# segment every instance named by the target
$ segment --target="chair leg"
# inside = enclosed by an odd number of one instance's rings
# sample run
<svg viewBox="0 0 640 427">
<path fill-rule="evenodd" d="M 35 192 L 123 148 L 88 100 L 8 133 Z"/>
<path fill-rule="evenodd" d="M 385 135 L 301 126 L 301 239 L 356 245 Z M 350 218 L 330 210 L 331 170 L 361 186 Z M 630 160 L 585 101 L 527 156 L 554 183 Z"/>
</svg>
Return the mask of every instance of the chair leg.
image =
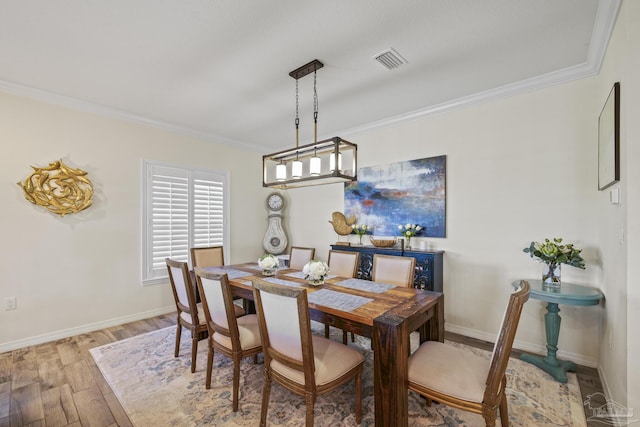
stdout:
<svg viewBox="0 0 640 427">
<path fill-rule="evenodd" d="M 233 357 L 234 370 L 233 371 L 233 412 L 238 412 L 238 397 L 239 391 L 240 369 L 240 354 Z"/>
<path fill-rule="evenodd" d="M 264 381 L 262 395 L 261 417 L 260 422 L 260 427 L 266 427 L 267 409 L 268 411 L 269 398 L 271 383 L 270 373 L 266 367 L 263 370 L 264 377 Z"/>
<path fill-rule="evenodd" d="M 330 334 L 330 326 L 326 324 L 325 325 L 325 338 L 329 338 Z"/>
<path fill-rule="evenodd" d="M 362 384 L 362 372 L 359 372 L 356 376 L 355 380 L 356 394 L 355 398 L 356 400 L 355 405 L 356 419 L 356 423 L 359 424 L 361 423 L 362 415 L 362 398 L 361 394 Z"/>
<path fill-rule="evenodd" d="M 486 427 L 495 427 L 496 421 L 496 409 L 494 408 L 492 409 L 483 409 L 483 413 L 482 414 L 484 418 Z"/>
<path fill-rule="evenodd" d="M 209 347 L 207 359 L 207 363 L 206 380 L 205 385 L 206 389 L 210 389 L 211 387 L 212 372 L 212 368 L 214 357 L 214 349 L 211 342 L 209 342 Z"/>
<path fill-rule="evenodd" d="M 348 339 L 348 335 L 347 331 L 344 331 L 343 329 L 343 337 L 342 342 L 343 340 L 343 345 L 347 345 Z"/>
<path fill-rule="evenodd" d="M 309 392 L 305 392 L 306 415 L 306 419 L 305 426 L 308 427 L 313 427 L 314 423 L 314 405 L 315 397 L 313 393 Z"/>
<path fill-rule="evenodd" d="M 506 394 L 504 392 L 499 406 L 499 412 L 500 416 L 501 424 L 502 427 L 509 427 L 509 418 L 508 411 Z"/>
<path fill-rule="evenodd" d="M 354 342 L 355 342 L 355 336 L 353 332 L 351 332 L 351 341 Z"/>
<path fill-rule="evenodd" d="M 196 369 L 197 347 L 198 349 L 198 336 L 194 329 L 193 331 L 192 329 L 192 347 L 191 368 L 191 373 L 194 373 Z"/>
<path fill-rule="evenodd" d="M 174 357 L 178 357 L 179 355 L 180 342 L 181 338 L 182 327 L 179 321 L 178 320 L 176 334 L 176 339 Z"/>
</svg>

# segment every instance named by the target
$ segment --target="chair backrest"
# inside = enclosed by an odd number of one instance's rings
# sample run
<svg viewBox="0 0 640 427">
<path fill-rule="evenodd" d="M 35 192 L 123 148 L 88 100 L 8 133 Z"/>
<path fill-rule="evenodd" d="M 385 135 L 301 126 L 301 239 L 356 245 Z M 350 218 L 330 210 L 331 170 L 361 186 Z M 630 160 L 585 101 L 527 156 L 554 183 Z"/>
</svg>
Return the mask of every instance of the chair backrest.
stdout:
<svg viewBox="0 0 640 427">
<path fill-rule="evenodd" d="M 179 316 L 183 312 L 191 316 L 192 324 L 196 325 L 199 324 L 195 293 L 187 263 L 176 261 L 166 258 L 166 263 L 174 297 Z"/>
<path fill-rule="evenodd" d="M 493 351 L 491 358 L 490 370 L 487 379 L 483 402 L 490 405 L 499 403 L 498 399 L 503 388 L 506 384 L 505 378 L 505 374 L 523 306 L 529 298 L 530 292 L 530 286 L 527 281 L 521 280 L 519 289 L 511 294 Z"/>
<path fill-rule="evenodd" d="M 411 287 L 413 285 L 416 259 L 412 257 L 407 257 L 386 255 L 374 254 L 372 274 L 372 281 L 393 284 L 399 286 Z"/>
<path fill-rule="evenodd" d="M 305 288 L 293 288 L 258 280 L 253 282 L 254 296 L 258 318 L 265 361 L 265 366 L 271 366 L 271 362 L 275 361 L 297 371 L 303 372 L 306 386 L 315 387 L 315 370 L 312 340 L 307 294 Z"/>
<path fill-rule="evenodd" d="M 312 260 L 315 254 L 315 248 L 299 247 L 291 247 L 290 253 L 289 264 L 289 268 L 300 270 L 304 267 L 305 264 Z"/>
<path fill-rule="evenodd" d="M 204 270 L 197 266 L 194 270 L 210 337 L 215 333 L 223 335 L 230 338 L 234 348 L 240 348 L 239 330 L 233 305 L 233 295 L 228 282 L 228 274 L 217 274 Z"/>
<path fill-rule="evenodd" d="M 215 246 L 211 247 L 190 248 L 191 256 L 192 266 L 204 268 L 209 267 L 215 267 L 224 266 L 224 259 L 223 246 Z"/>
<path fill-rule="evenodd" d="M 330 250 L 328 257 L 328 264 L 331 273 L 338 276 L 352 278 L 356 278 L 360 254 L 357 252 Z"/>
</svg>

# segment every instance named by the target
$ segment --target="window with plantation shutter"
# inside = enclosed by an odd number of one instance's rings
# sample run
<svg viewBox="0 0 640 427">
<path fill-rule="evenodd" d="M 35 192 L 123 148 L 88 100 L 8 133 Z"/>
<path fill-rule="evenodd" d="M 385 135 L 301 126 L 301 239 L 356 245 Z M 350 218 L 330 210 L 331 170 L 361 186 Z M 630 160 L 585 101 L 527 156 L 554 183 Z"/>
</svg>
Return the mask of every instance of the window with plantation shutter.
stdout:
<svg viewBox="0 0 640 427">
<path fill-rule="evenodd" d="M 227 173 L 198 170 L 157 162 L 143 161 L 144 180 L 143 187 L 144 194 L 143 213 L 143 284 L 148 284 L 165 282 L 167 277 L 165 258 L 181 261 L 188 261 L 190 247 L 203 247 L 226 244 L 226 212 L 225 208 Z"/>
</svg>

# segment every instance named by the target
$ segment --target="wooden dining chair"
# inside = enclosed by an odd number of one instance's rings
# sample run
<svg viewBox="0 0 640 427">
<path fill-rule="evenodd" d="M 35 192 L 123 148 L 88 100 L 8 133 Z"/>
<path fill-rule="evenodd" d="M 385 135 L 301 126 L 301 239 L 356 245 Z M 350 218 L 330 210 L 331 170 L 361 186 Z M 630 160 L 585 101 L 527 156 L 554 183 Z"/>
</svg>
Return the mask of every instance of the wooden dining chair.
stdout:
<svg viewBox="0 0 640 427">
<path fill-rule="evenodd" d="M 317 395 L 326 393 L 355 379 L 355 415 L 357 424 L 361 423 L 361 401 L 362 373 L 364 358 L 361 353 L 342 344 L 311 333 L 307 294 L 306 289 L 279 285 L 262 281 L 253 281 L 254 297 L 258 315 L 264 355 L 264 378 L 260 425 L 265 427 L 272 380 L 294 393 L 304 396 L 306 407 L 306 426 L 311 427 L 314 423 L 314 406 Z"/>
<path fill-rule="evenodd" d="M 372 272 L 372 281 L 407 287 L 413 286 L 416 259 L 412 257 L 394 256 L 388 255 L 374 254 Z"/>
<path fill-rule="evenodd" d="M 315 248 L 299 247 L 291 247 L 290 251 L 289 264 L 289 268 L 298 270 L 302 270 L 305 264 L 306 264 L 314 258 L 315 252 Z"/>
<path fill-rule="evenodd" d="M 195 290 L 191 278 L 187 263 L 176 261 L 166 258 L 166 263 L 177 310 L 177 324 L 175 350 L 174 356 L 178 358 L 181 338 L 182 327 L 189 329 L 192 337 L 191 372 L 195 372 L 196 368 L 196 361 L 198 342 L 201 333 L 207 333 L 207 327 L 204 312 L 200 303 L 196 303 Z"/>
<path fill-rule="evenodd" d="M 506 370 L 523 305 L 529 299 L 530 287 L 528 282 L 521 280 L 519 289 L 511 295 L 490 360 L 474 354 L 467 350 L 435 341 L 428 341 L 423 344 L 408 358 L 408 388 L 425 397 L 430 407 L 432 399 L 448 406 L 480 414 L 484 417 L 486 426 L 495 426 L 498 408 L 502 427 L 509 427 L 509 422 L 506 393 Z"/>
<path fill-rule="evenodd" d="M 356 278 L 359 262 L 359 253 L 357 252 L 329 250 L 328 261 L 329 269 L 331 273 L 341 277 L 352 278 Z M 330 333 L 330 326 L 325 323 L 325 337 L 329 339 Z M 343 330 L 343 344 L 347 344 L 347 332 Z M 353 333 L 351 335 L 352 341 L 356 340 Z"/>
<path fill-rule="evenodd" d="M 192 266 L 195 270 L 196 267 L 204 268 L 213 267 L 220 267 L 225 265 L 223 246 L 214 246 L 210 247 L 196 247 L 190 248 Z M 235 300 L 242 300 L 242 307 L 234 304 L 234 309 L 237 317 L 243 316 L 248 310 L 247 302 L 238 296 Z"/>
<path fill-rule="evenodd" d="M 196 247 L 190 248 L 192 268 L 199 267 L 203 268 L 225 266 L 223 246 L 213 246 L 211 247 Z"/>
<path fill-rule="evenodd" d="M 201 296 L 208 332 L 208 353 L 205 388 L 210 389 L 211 385 L 212 369 L 215 349 L 233 360 L 233 389 L 232 408 L 235 413 L 238 409 L 238 399 L 240 375 L 240 363 L 243 358 L 252 356 L 257 364 L 257 354 L 262 352 L 258 319 L 255 313 L 236 318 L 232 292 L 228 282 L 227 274 L 216 274 L 196 267 L 195 272 L 197 284 Z"/>
</svg>

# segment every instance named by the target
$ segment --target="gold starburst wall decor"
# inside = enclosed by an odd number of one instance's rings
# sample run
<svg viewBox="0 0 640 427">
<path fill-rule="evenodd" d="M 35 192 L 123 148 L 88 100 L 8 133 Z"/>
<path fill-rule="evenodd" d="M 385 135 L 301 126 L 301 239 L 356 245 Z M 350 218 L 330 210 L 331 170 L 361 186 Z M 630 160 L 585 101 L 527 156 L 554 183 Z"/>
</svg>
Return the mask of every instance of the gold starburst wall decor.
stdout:
<svg viewBox="0 0 640 427">
<path fill-rule="evenodd" d="M 61 160 L 50 163 L 48 167 L 42 167 L 31 166 L 34 171 L 25 181 L 16 183 L 23 189 L 25 198 L 33 204 L 44 207 L 53 213 L 63 217 L 67 214 L 79 212 L 91 206 L 93 199 L 93 184 L 87 177 L 87 172 L 80 169 L 74 169 L 64 164 Z"/>
</svg>

